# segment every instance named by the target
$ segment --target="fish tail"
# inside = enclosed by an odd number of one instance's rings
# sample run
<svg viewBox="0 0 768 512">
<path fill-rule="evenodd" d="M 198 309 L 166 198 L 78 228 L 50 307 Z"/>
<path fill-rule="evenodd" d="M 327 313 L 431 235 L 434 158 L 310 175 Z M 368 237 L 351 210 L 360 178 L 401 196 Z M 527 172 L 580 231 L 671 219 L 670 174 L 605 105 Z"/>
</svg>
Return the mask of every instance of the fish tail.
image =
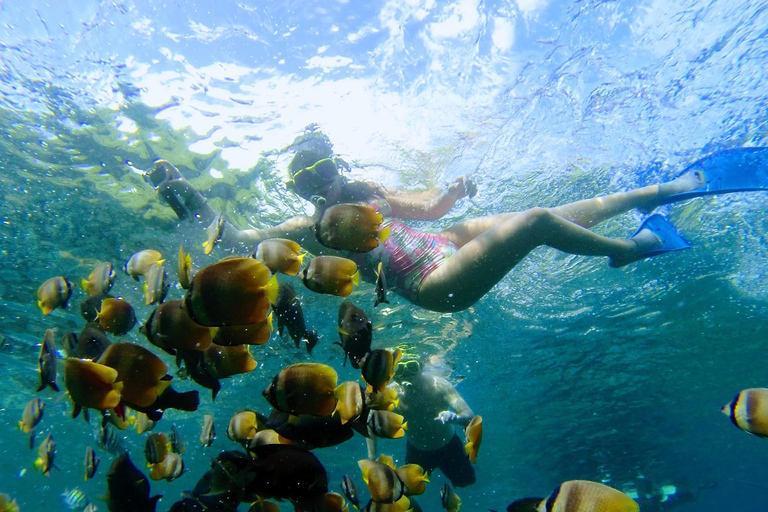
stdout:
<svg viewBox="0 0 768 512">
<path fill-rule="evenodd" d="M 405 431 L 409 430 L 408 429 L 407 425 L 407 421 L 402 423 L 401 428 Z"/>
<path fill-rule="evenodd" d="M 265 286 L 266 293 L 270 303 L 273 304 L 277 302 L 277 298 L 279 289 L 279 284 L 276 275 L 273 275 L 269 280 Z"/>
<path fill-rule="evenodd" d="M 383 245 L 388 238 L 390 234 L 391 228 L 392 227 L 388 226 L 383 229 L 379 231 L 378 239 Z"/>
<path fill-rule="evenodd" d="M 356 270 L 351 279 L 352 279 L 352 283 L 357 286 L 359 283 L 360 277 L 359 270 Z"/>
<path fill-rule="evenodd" d="M 90 285 L 89 281 L 83 278 L 82 280 L 81 278 L 80 284 L 82 289 L 87 292 L 89 291 Z"/>
</svg>

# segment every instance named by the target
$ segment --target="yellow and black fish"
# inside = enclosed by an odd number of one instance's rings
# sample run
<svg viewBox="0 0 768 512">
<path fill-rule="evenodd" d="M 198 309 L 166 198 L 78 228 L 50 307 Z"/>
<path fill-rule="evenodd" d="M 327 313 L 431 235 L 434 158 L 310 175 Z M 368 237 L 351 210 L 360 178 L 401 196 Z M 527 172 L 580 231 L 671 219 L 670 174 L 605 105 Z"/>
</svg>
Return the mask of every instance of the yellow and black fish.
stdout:
<svg viewBox="0 0 768 512">
<path fill-rule="evenodd" d="M 106 293 L 101 293 L 89 297 L 80 303 L 80 310 L 81 314 L 86 321 L 87 322 L 92 322 L 96 321 L 99 311 L 101 308 L 103 300 L 115 297 Z"/>
<path fill-rule="evenodd" d="M 402 352 L 399 348 L 393 353 L 385 349 L 375 349 L 368 353 L 360 362 L 360 366 L 364 380 L 377 392 L 381 392 L 385 390 L 387 384 L 394 374 L 398 362 L 402 356 Z"/>
<path fill-rule="evenodd" d="M 768 437 L 768 388 L 750 388 L 741 391 L 736 395 L 732 401 L 722 407 L 721 411 L 729 417 L 734 425 L 747 432 L 760 437 Z"/>
<path fill-rule="evenodd" d="M 270 304 L 277 300 L 278 284 L 276 277 L 271 275 L 269 269 L 259 261 L 251 258 L 231 258 L 217 262 L 202 269 L 196 273 L 184 299 L 184 307 L 194 321 L 203 326 L 247 325 L 260 322 L 266 319 L 269 312 Z"/>
<path fill-rule="evenodd" d="M 149 305 L 163 302 L 167 294 L 170 287 L 166 271 L 163 264 L 159 263 L 151 266 L 145 275 L 145 281 L 143 285 L 144 300 L 146 305 Z"/>
<path fill-rule="evenodd" d="M 154 480 L 159 480 L 164 479 L 170 482 L 182 475 L 185 469 L 182 457 L 178 454 L 173 452 L 169 452 L 163 461 L 152 465 L 150 472 L 150 478 Z"/>
<path fill-rule="evenodd" d="M 318 335 L 316 330 L 309 330 L 306 325 L 302 306 L 294 288 L 290 284 L 284 283 L 280 283 L 277 299 L 272 308 L 277 317 L 278 334 L 282 336 L 286 326 L 291 338 L 298 349 L 301 340 L 305 340 L 307 351 L 310 355 L 318 340 Z"/>
<path fill-rule="evenodd" d="M 341 341 L 333 343 L 341 346 L 345 353 L 344 366 L 348 357 L 353 368 L 359 368 L 360 361 L 371 349 L 373 327 L 371 322 L 363 310 L 355 306 L 350 301 L 344 301 L 339 308 L 337 329 Z"/>
<path fill-rule="evenodd" d="M 339 415 L 342 425 L 360 416 L 364 408 L 363 393 L 360 385 L 354 381 L 345 381 L 336 388 L 335 394 L 338 401 L 335 413 Z"/>
<path fill-rule="evenodd" d="M 367 424 L 371 432 L 378 437 L 390 439 L 397 439 L 403 437 L 407 428 L 407 422 L 405 422 L 403 416 L 386 410 L 371 410 L 368 415 Z"/>
<path fill-rule="evenodd" d="M 240 374 L 247 373 L 254 370 L 257 364 L 255 359 L 250 355 L 249 345 L 225 346 L 220 346 L 212 343 L 209 348 L 203 352 L 203 365 L 207 374 L 218 380 Z"/>
<path fill-rule="evenodd" d="M 161 252 L 151 249 L 146 249 L 134 253 L 124 266 L 124 271 L 137 282 L 140 276 L 144 276 L 153 265 L 162 265 L 163 261 Z"/>
<path fill-rule="evenodd" d="M 375 288 L 376 299 L 373 307 L 377 307 L 380 303 L 385 303 L 389 304 L 389 302 L 386 297 L 387 297 L 387 290 L 388 292 L 387 282 L 383 267 L 383 263 L 380 261 L 375 272 L 376 275 Z"/>
<path fill-rule="evenodd" d="M 563 482 L 546 498 L 525 498 L 515 501 L 506 508 L 510 512 L 586 512 L 599 511 L 622 512 L 639 512 L 640 508 L 634 500 L 625 494 L 601 483 L 579 480 Z"/>
<path fill-rule="evenodd" d="M 226 433 L 227 437 L 234 442 L 245 445 L 254 437 L 257 431 L 263 428 L 259 422 L 257 412 L 250 410 L 243 410 L 236 413 L 231 417 Z"/>
<path fill-rule="evenodd" d="M 209 414 L 205 414 L 203 423 L 202 432 L 200 438 L 202 445 L 206 447 L 210 447 L 213 443 L 216 438 L 216 435 L 213 416 Z"/>
<path fill-rule="evenodd" d="M 77 417 L 82 408 L 92 408 L 100 410 L 111 409 L 118 405 L 121 397 L 120 392 L 123 386 L 123 382 L 116 382 L 119 373 L 113 368 L 87 360 L 69 357 L 65 361 L 65 381 L 67 392 L 74 404 L 73 417 Z"/>
<path fill-rule="evenodd" d="M 137 434 L 142 434 L 142 433 L 151 431 L 155 426 L 156 422 L 150 419 L 146 413 L 142 412 L 137 412 L 137 418 L 135 424 Z"/>
<path fill-rule="evenodd" d="M 364 399 L 365 405 L 368 409 L 377 410 L 383 410 L 392 411 L 399 406 L 398 390 L 393 387 L 385 387 L 385 389 L 381 391 L 373 392 L 372 387 L 370 391 L 366 388 L 364 392 Z"/>
<path fill-rule="evenodd" d="M 473 464 L 476 463 L 476 459 L 478 451 L 479 450 L 482 438 L 482 416 L 474 416 L 467 425 L 464 430 L 465 438 L 465 451 Z"/>
<path fill-rule="evenodd" d="M 148 464 L 156 464 L 165 460 L 169 452 L 169 444 L 168 437 L 163 433 L 154 433 L 149 435 L 145 443 L 144 453 Z"/>
<path fill-rule="evenodd" d="M 45 281 L 37 290 L 38 306 L 42 311 L 44 315 L 47 315 L 57 307 L 66 308 L 73 291 L 73 284 L 63 277 L 54 277 Z"/>
<path fill-rule="evenodd" d="M 271 336 L 273 329 L 272 317 L 274 313 L 269 313 L 266 319 L 258 323 L 245 325 L 232 325 L 209 328 L 213 337 L 213 343 L 222 346 L 253 345 L 262 345 L 268 342 Z"/>
<path fill-rule="evenodd" d="M 303 283 L 310 290 L 317 293 L 334 295 L 342 297 L 346 297 L 352 293 L 354 286 L 359 284 L 359 272 L 354 261 L 342 257 L 325 255 L 312 258 L 308 265 L 300 274 Z"/>
<path fill-rule="evenodd" d="M 39 373 L 41 382 L 37 389 L 38 393 L 47 387 L 49 387 L 58 392 L 59 388 L 56 382 L 57 378 L 57 356 L 54 333 L 52 329 L 47 329 L 44 338 L 41 348 L 38 360 L 39 366 Z"/>
<path fill-rule="evenodd" d="M 306 414 L 317 416 L 327 416 L 332 414 L 336 408 L 337 400 L 335 393 L 337 374 L 332 367 L 318 363 L 296 363 L 285 368 L 278 373 L 267 388 L 262 394 L 272 406 L 279 410 L 293 415 Z"/>
<path fill-rule="evenodd" d="M 95 319 L 102 329 L 117 336 L 121 336 L 127 333 L 132 329 L 136 322 L 136 318 L 134 310 L 130 303 L 120 298 L 105 298 L 101 303 L 101 307 Z"/>
<path fill-rule="evenodd" d="M 97 362 L 102 365 L 115 369 L 118 374 L 115 381 L 123 385 L 120 392 L 123 401 L 132 408 L 141 407 L 147 407 L 153 404 L 158 397 L 161 379 L 166 375 L 168 368 L 166 364 L 149 350 L 139 345 L 131 343 L 115 343 L 106 349 Z"/>
<path fill-rule="evenodd" d="M 450 486 L 447 482 L 441 489 L 440 493 L 441 497 L 441 503 L 444 509 L 450 512 L 457 512 L 462 506 L 460 498 Z"/>
<path fill-rule="evenodd" d="M 253 257 L 261 261 L 274 273 L 280 272 L 289 275 L 297 275 L 301 269 L 301 266 L 306 253 L 301 253 L 301 246 L 296 242 L 291 240 L 279 238 L 271 238 L 263 241 L 259 243 Z"/>
<path fill-rule="evenodd" d="M 369 206 L 353 204 L 338 204 L 324 210 L 322 216 L 313 229 L 317 239 L 323 245 L 332 249 L 355 252 L 368 252 L 376 248 L 380 243 L 384 243 L 389 235 L 390 227 L 382 227 L 383 219 L 382 215 Z"/>
<path fill-rule="evenodd" d="M 405 485 L 407 490 L 406 495 L 409 496 L 419 495 L 424 493 L 426 489 L 426 484 L 429 480 L 428 476 L 422 467 L 416 464 L 406 464 L 395 469 L 398 476 Z"/>
<path fill-rule="evenodd" d="M 293 444 L 290 440 L 282 436 L 273 429 L 264 429 L 256 432 L 254 436 L 247 442 L 247 449 L 251 449 L 255 447 L 267 444 Z"/>
<path fill-rule="evenodd" d="M 91 296 L 109 292 L 115 282 L 116 274 L 112 265 L 110 262 L 102 262 L 94 268 L 87 279 L 81 279 L 81 286 L 86 293 Z"/>
<path fill-rule="evenodd" d="M 62 343 L 69 357 L 94 360 L 98 359 L 101 355 L 111 344 L 111 342 L 103 329 L 96 323 L 92 322 L 85 325 L 79 336 L 72 333 L 65 334 Z"/>
<path fill-rule="evenodd" d="M 183 307 L 181 300 L 172 300 L 157 306 L 145 323 L 139 330 L 154 345 L 173 355 L 179 349 L 201 351 L 207 350 L 211 346 L 212 340 L 210 328 L 202 326 L 193 321 Z"/>
<path fill-rule="evenodd" d="M 396 503 L 406 492 L 405 486 L 393 468 L 380 462 L 369 459 L 362 459 L 358 463 L 362 473 L 362 477 L 368 487 L 372 500 L 379 503 Z"/>
<path fill-rule="evenodd" d="M 108 495 L 107 499 L 109 512 L 154 512 L 160 495 L 149 498 L 150 485 L 146 477 L 131 461 L 127 453 L 123 453 L 114 460 L 107 475 Z"/>
<path fill-rule="evenodd" d="M 8 494 L 4 493 L 0 493 L 0 512 L 19 512 L 20 509 L 17 503 L 15 498 L 12 499 Z"/>
<path fill-rule="evenodd" d="M 97 470 L 100 461 L 94 450 L 89 446 L 86 448 L 86 452 L 84 461 L 85 477 L 85 481 L 91 479 L 95 474 Z"/>
</svg>

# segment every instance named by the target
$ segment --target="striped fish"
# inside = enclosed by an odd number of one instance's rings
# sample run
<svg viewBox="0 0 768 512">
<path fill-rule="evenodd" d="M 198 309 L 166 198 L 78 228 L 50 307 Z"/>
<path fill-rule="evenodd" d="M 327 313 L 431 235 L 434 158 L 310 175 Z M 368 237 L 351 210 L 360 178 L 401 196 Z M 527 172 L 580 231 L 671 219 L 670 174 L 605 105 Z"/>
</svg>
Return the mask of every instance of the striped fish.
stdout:
<svg viewBox="0 0 768 512">
<path fill-rule="evenodd" d="M 76 488 L 71 490 L 65 489 L 63 494 L 65 503 L 70 510 L 78 511 L 82 511 L 89 505 L 89 501 L 85 495 L 81 490 Z"/>
</svg>

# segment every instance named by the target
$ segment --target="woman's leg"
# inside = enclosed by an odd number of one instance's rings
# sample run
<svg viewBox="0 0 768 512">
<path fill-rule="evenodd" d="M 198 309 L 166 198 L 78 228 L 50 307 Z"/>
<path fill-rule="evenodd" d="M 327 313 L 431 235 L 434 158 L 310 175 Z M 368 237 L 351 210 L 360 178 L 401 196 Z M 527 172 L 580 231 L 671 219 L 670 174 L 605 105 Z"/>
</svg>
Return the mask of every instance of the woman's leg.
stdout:
<svg viewBox="0 0 768 512">
<path fill-rule="evenodd" d="M 417 301 L 420 306 L 437 311 L 459 311 L 472 305 L 486 293 L 534 248 L 544 245 L 572 254 L 615 257 L 622 260 L 629 260 L 659 244 L 659 240 L 649 231 L 631 239 L 614 239 L 601 236 L 555 213 L 552 209 L 536 208 L 500 218 L 501 222 L 483 232 L 465 244 L 439 267 L 426 277 L 420 287 Z"/>
<path fill-rule="evenodd" d="M 590 228 L 612 217 L 636 208 L 650 211 L 664 198 L 676 193 L 695 189 L 703 184 L 701 175 L 694 172 L 690 172 L 671 181 L 658 185 L 648 186 L 633 190 L 575 202 L 548 209 L 553 213 L 584 228 Z M 518 214 L 518 212 L 513 212 L 468 220 L 450 227 L 440 234 L 444 236 L 461 247 L 482 233 Z"/>
</svg>

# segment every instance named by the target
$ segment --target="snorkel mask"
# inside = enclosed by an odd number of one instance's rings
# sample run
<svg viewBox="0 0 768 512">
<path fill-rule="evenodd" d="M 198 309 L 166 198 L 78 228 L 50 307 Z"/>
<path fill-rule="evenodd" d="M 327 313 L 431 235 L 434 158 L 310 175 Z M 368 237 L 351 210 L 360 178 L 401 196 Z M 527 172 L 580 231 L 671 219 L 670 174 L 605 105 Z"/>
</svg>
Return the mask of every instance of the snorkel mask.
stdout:
<svg viewBox="0 0 768 512">
<path fill-rule="evenodd" d="M 324 158 L 307 167 L 302 168 L 296 172 L 286 184 L 287 188 L 295 192 L 299 195 L 315 202 L 315 197 L 335 179 L 339 175 L 337 166 L 333 159 L 329 158 Z"/>
</svg>

